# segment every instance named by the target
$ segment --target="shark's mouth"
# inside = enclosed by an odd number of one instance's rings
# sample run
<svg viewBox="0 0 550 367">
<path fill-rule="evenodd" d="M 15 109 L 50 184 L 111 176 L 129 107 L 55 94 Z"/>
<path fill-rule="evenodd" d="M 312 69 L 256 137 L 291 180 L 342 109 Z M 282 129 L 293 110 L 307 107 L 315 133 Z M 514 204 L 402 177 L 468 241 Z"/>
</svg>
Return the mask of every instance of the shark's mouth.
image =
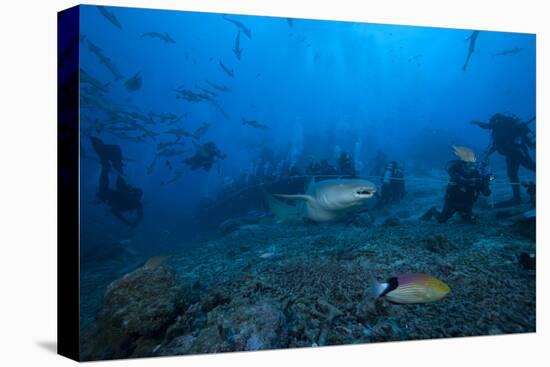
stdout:
<svg viewBox="0 0 550 367">
<path fill-rule="evenodd" d="M 359 188 L 356 192 L 356 196 L 363 197 L 369 197 L 373 196 L 376 191 L 374 188 L 368 188 L 364 187 L 366 188 Z"/>
</svg>

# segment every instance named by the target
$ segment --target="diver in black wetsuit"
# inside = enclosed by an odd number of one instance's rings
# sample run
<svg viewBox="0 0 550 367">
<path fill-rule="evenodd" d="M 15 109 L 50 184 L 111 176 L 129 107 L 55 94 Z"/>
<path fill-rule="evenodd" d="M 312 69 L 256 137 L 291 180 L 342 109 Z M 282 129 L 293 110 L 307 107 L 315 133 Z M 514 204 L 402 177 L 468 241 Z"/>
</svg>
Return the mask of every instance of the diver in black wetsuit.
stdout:
<svg viewBox="0 0 550 367">
<path fill-rule="evenodd" d="M 520 165 L 531 171 L 536 172 L 536 165 L 529 153 L 529 149 L 535 149 L 534 135 L 527 125 L 534 120 L 534 118 L 526 122 L 521 122 L 516 116 L 509 116 L 498 113 L 493 116 L 488 123 L 473 121 L 471 123 L 484 129 L 491 130 L 492 141 L 485 153 L 485 162 L 487 162 L 491 154 L 496 151 L 505 157 L 506 161 L 508 177 L 512 186 L 513 196 L 511 200 L 497 204 L 497 208 L 512 205 L 517 205 L 521 203 L 520 190 L 520 184 L 518 172 Z"/>
<path fill-rule="evenodd" d="M 318 181 L 334 178 L 338 173 L 335 167 L 334 167 L 325 159 L 318 161 L 312 161 L 307 167 L 305 171 L 306 174 L 315 177 L 317 182 Z"/>
<path fill-rule="evenodd" d="M 123 159 L 121 150 L 120 146 L 112 144 L 106 144 L 98 138 L 94 137 L 90 137 L 91 143 L 94 149 L 100 160 L 101 165 L 113 168 L 117 173 L 123 174 Z"/>
<path fill-rule="evenodd" d="M 141 220 L 143 216 L 143 207 L 141 201 L 143 193 L 141 189 L 133 187 L 126 182 L 122 176 L 123 172 L 122 155 L 119 145 L 105 144 L 99 138 L 91 137 L 92 145 L 98 156 L 102 167 L 99 182 L 99 186 L 97 196 L 99 200 L 109 205 L 113 214 L 122 222 L 131 227 L 135 227 Z M 114 189 L 109 187 L 109 173 L 112 168 L 117 174 L 116 184 Z"/>
<path fill-rule="evenodd" d="M 322 159 L 320 162 L 319 166 L 321 175 L 325 175 L 329 178 L 330 178 L 338 173 L 337 172 L 335 168 L 329 163 L 327 159 Z"/>
<path fill-rule="evenodd" d="M 486 196 L 490 196 L 490 182 L 493 178 L 491 175 L 478 168 L 474 162 L 468 162 L 461 160 L 454 160 L 448 163 L 447 170 L 450 177 L 446 192 L 443 209 L 440 213 L 435 206 L 428 210 L 420 219 L 429 220 L 434 216 L 439 223 L 444 223 L 449 219 L 457 212 L 468 222 L 475 223 L 476 219 L 472 212 L 472 208 L 480 193 Z"/>
<path fill-rule="evenodd" d="M 221 153 L 218 147 L 212 142 L 208 142 L 201 145 L 195 144 L 196 150 L 195 155 L 182 161 L 190 166 L 192 170 L 196 170 L 202 168 L 206 171 L 210 171 L 213 165 L 221 160 L 226 159 L 226 154 Z"/>
<path fill-rule="evenodd" d="M 350 155 L 350 154 L 346 152 L 342 152 L 339 157 L 337 161 L 337 168 L 338 174 L 344 175 L 347 177 L 352 177 L 350 178 L 356 177 L 355 165 L 354 160 Z"/>
<path fill-rule="evenodd" d="M 404 198 L 405 192 L 405 183 L 403 171 L 397 161 L 392 161 L 385 168 L 382 178 L 382 184 L 380 198 L 376 206 L 377 208 L 381 208 L 389 204 L 397 204 Z"/>
</svg>

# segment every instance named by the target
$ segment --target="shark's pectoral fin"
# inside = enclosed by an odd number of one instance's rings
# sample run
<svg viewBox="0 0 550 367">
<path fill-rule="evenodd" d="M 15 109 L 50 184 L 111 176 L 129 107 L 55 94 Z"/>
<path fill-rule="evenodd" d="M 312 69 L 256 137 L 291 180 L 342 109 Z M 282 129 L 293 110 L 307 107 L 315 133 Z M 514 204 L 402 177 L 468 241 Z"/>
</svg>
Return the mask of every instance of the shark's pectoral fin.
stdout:
<svg viewBox="0 0 550 367">
<path fill-rule="evenodd" d="M 280 200 L 276 198 L 272 195 L 266 192 L 264 192 L 266 196 L 268 204 L 270 210 L 278 220 L 294 220 L 298 219 L 303 216 L 303 210 L 301 206 L 291 205 Z"/>
</svg>

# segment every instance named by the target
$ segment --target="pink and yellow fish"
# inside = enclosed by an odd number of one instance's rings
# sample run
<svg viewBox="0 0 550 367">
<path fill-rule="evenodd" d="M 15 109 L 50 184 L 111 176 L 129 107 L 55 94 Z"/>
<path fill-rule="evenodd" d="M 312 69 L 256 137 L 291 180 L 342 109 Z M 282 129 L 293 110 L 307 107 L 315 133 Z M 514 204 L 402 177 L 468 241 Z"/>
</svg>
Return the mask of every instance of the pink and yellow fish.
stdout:
<svg viewBox="0 0 550 367">
<path fill-rule="evenodd" d="M 373 282 L 372 291 L 375 298 L 379 298 L 383 297 L 393 303 L 404 304 L 427 303 L 437 301 L 446 296 L 450 291 L 449 286 L 440 280 L 430 275 L 419 273 L 410 273 L 390 278 L 384 283 Z"/>
</svg>

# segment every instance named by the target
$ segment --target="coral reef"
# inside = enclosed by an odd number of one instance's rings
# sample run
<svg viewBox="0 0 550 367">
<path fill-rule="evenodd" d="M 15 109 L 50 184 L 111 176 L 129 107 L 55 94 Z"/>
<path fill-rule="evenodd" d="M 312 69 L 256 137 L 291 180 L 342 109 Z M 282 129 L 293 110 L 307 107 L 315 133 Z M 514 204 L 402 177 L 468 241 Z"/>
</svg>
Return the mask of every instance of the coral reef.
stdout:
<svg viewBox="0 0 550 367">
<path fill-rule="evenodd" d="M 445 253 L 456 248 L 456 245 L 451 241 L 443 234 L 434 234 L 436 235 L 429 236 L 423 239 L 424 245 L 425 243 L 425 248 L 429 251 L 441 254 Z"/>
<path fill-rule="evenodd" d="M 250 225 L 240 218 L 238 227 L 225 235 L 189 246 L 176 253 L 166 262 L 159 258 L 140 268 L 111 283 L 106 289 L 101 310 L 83 340 L 83 357 L 109 358 L 221 352 L 294 347 L 302 347 L 463 336 L 535 332 L 535 276 L 533 270 L 525 270 L 517 262 L 521 253 L 534 254 L 535 243 L 515 230 L 508 220 L 497 219 L 493 209 L 480 209 L 479 224 L 472 225 L 455 218 L 445 225 L 411 219 L 401 220 L 390 211 L 382 224 L 355 225 L 348 222 L 328 224 L 280 223 L 263 219 Z M 451 293 L 443 300 L 429 304 L 397 305 L 382 299 L 374 300 L 369 291 L 373 279 L 380 281 L 407 272 L 429 273 L 450 285 Z M 85 284 L 93 284 L 92 274 L 83 273 Z"/>
<path fill-rule="evenodd" d="M 223 236 L 235 231 L 240 227 L 241 223 L 241 220 L 231 218 L 224 221 L 219 225 L 218 230 L 219 234 Z"/>
<path fill-rule="evenodd" d="M 387 227 L 395 227 L 400 225 L 401 223 L 400 219 L 396 217 L 389 217 L 384 221 L 383 225 Z"/>
</svg>

